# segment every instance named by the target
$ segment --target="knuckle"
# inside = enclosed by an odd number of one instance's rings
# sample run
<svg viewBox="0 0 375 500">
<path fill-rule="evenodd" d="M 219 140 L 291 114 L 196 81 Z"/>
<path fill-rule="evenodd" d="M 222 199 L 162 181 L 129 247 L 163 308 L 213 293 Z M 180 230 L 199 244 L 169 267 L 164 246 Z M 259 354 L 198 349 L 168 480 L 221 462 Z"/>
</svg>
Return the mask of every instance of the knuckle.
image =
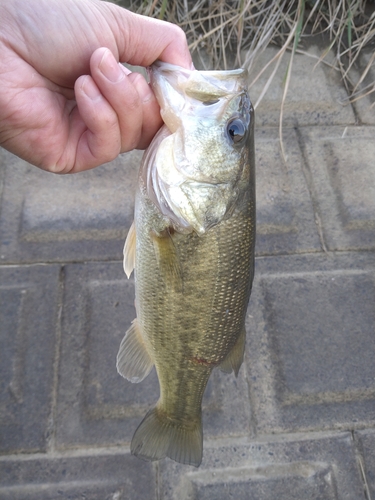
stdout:
<svg viewBox="0 0 375 500">
<path fill-rule="evenodd" d="M 141 104 L 141 101 L 138 93 L 135 89 L 131 89 L 133 90 L 127 92 L 126 97 L 126 109 L 127 113 L 141 112 L 140 108 Z"/>
</svg>

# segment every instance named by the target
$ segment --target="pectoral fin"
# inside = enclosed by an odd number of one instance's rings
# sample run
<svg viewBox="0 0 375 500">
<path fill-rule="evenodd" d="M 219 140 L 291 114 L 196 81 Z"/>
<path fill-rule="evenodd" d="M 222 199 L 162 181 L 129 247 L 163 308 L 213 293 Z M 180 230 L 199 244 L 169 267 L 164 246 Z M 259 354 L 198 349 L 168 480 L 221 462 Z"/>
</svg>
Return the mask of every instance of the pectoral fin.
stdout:
<svg viewBox="0 0 375 500">
<path fill-rule="evenodd" d="M 120 345 L 119 351 L 117 357 L 117 367 L 118 373 L 131 382 L 138 383 L 145 379 L 150 372 L 154 364 L 146 348 L 139 326 L 137 319 L 135 319 L 132 323 Z"/>
<path fill-rule="evenodd" d="M 182 290 L 182 280 L 181 269 L 179 260 L 175 245 L 173 241 L 170 228 L 166 228 L 161 234 L 152 233 L 151 237 L 154 247 L 156 256 L 162 277 L 165 281 L 173 285 L 176 290 Z"/>
<path fill-rule="evenodd" d="M 123 264 L 125 273 L 129 279 L 135 265 L 136 243 L 136 233 L 134 220 L 128 232 L 124 247 L 124 259 Z"/>
<path fill-rule="evenodd" d="M 232 349 L 224 360 L 219 367 L 221 371 L 226 373 L 230 373 L 234 371 L 236 377 L 237 377 L 240 367 L 243 361 L 245 345 L 245 341 L 246 333 L 244 326 L 235 344 Z"/>
</svg>

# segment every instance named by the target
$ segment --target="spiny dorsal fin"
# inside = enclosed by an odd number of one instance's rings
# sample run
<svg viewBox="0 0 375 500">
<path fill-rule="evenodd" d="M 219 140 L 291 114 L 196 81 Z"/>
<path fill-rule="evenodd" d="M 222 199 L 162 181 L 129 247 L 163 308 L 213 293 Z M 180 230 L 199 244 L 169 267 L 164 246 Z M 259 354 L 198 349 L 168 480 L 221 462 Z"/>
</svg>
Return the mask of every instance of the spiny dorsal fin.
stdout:
<svg viewBox="0 0 375 500">
<path fill-rule="evenodd" d="M 136 244 L 136 233 L 134 220 L 130 228 L 125 242 L 124 249 L 123 254 L 124 252 L 124 259 L 123 264 L 125 273 L 129 279 L 135 266 Z"/>
<path fill-rule="evenodd" d="M 150 372 L 154 364 L 146 348 L 139 326 L 137 319 L 135 319 L 132 323 L 120 345 L 119 351 L 117 357 L 117 367 L 118 373 L 131 382 L 138 383 L 145 379 Z"/>
<path fill-rule="evenodd" d="M 226 373 L 230 373 L 234 371 L 236 378 L 240 368 L 243 361 L 245 345 L 245 341 L 246 333 L 244 326 L 235 344 L 232 349 L 224 360 L 219 366 L 220 370 Z"/>
</svg>

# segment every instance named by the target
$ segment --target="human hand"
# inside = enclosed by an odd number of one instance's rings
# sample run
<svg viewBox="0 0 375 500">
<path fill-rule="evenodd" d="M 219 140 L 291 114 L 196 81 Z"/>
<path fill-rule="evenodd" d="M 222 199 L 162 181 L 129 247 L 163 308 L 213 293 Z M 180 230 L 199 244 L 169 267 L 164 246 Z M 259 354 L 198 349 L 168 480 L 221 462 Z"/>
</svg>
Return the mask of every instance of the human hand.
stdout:
<svg viewBox="0 0 375 500">
<path fill-rule="evenodd" d="M 157 59 L 190 68 L 192 64 L 184 33 L 175 25 L 134 14 L 116 5 L 97 0 L 0 0 L 0 145 L 29 162 L 51 172 L 70 173 L 87 170 L 112 160 L 120 153 L 136 148 L 145 149 L 162 123 L 157 102 L 151 89 L 140 73 L 131 73 L 117 61 L 148 67 Z"/>
</svg>

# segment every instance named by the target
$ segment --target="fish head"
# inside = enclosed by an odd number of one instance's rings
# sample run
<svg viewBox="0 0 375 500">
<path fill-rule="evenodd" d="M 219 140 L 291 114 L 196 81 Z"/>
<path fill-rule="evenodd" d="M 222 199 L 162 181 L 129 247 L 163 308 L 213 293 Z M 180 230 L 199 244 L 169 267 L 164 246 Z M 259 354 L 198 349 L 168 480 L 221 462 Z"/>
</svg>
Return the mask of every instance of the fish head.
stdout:
<svg viewBox="0 0 375 500">
<path fill-rule="evenodd" d="M 201 235 L 225 218 L 231 211 L 242 190 L 247 187 L 253 162 L 252 153 L 253 129 L 253 111 L 247 91 L 246 71 L 242 69 L 230 71 L 205 71 L 189 70 L 165 63 L 157 62 L 152 67 L 150 73 L 151 84 L 161 109 L 161 115 L 165 124 L 150 146 L 142 170 L 147 186 L 147 193 L 163 214 L 168 217 L 177 230 L 194 231 Z"/>
</svg>

